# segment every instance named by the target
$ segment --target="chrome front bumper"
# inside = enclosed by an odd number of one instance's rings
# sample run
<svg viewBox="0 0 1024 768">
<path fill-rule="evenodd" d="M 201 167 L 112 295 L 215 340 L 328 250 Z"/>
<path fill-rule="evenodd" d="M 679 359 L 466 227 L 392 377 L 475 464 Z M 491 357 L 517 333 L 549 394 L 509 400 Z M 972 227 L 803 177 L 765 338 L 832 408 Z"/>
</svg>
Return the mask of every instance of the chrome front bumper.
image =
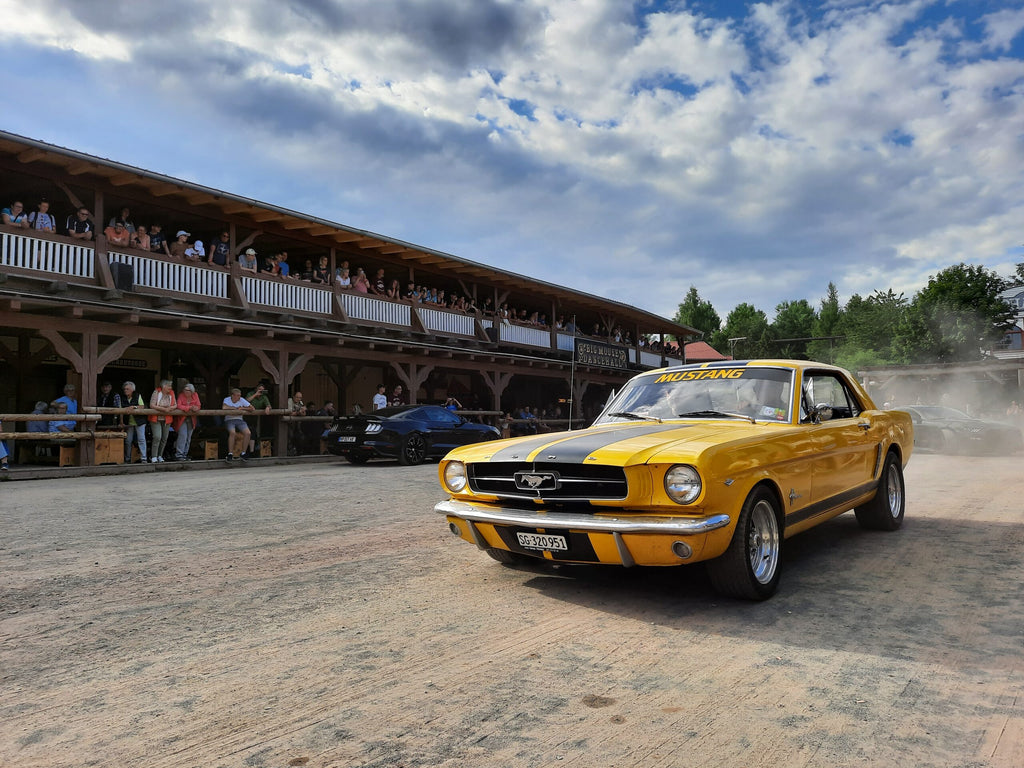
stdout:
<svg viewBox="0 0 1024 768">
<path fill-rule="evenodd" d="M 700 518 L 689 517 L 619 516 L 538 511 L 478 505 L 454 500 L 439 502 L 435 507 L 436 512 L 474 522 L 503 525 L 516 525 L 534 528 L 555 529 L 612 533 L 648 533 L 680 536 L 702 534 L 730 525 L 730 516 L 725 514 L 718 514 Z"/>
</svg>

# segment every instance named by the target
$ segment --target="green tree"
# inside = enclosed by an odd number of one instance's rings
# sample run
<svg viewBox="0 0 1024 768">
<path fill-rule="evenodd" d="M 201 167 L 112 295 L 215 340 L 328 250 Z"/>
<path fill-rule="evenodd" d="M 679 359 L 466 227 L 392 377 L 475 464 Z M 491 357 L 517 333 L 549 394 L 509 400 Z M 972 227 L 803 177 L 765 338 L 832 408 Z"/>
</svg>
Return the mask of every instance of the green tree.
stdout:
<svg viewBox="0 0 1024 768">
<path fill-rule="evenodd" d="M 961 263 L 947 268 L 930 278 L 927 286 L 916 295 L 912 306 L 913 318 L 910 327 L 900 329 L 901 333 L 897 345 L 910 362 L 961 362 L 981 359 L 985 350 L 1001 339 L 1013 322 L 1013 310 L 999 295 L 1008 284 L 994 272 L 979 266 L 971 266 Z"/>
<path fill-rule="evenodd" d="M 866 299 L 855 293 L 846 304 L 836 327 L 838 334 L 846 337 L 836 351 L 836 363 L 847 367 L 851 364 L 850 360 L 858 360 L 860 365 L 881 365 L 897 361 L 892 345 L 896 334 L 908 311 L 908 303 L 903 294 L 896 294 L 890 289 L 885 292 L 878 290 Z"/>
<path fill-rule="evenodd" d="M 721 319 L 710 302 L 701 299 L 695 286 L 691 286 L 683 302 L 678 305 L 678 310 L 673 320 L 678 323 L 694 328 L 702 332 L 705 338 L 710 340 L 715 332 L 719 331 L 721 327 Z"/>
<path fill-rule="evenodd" d="M 740 303 L 727 316 L 724 326 L 713 337 L 713 346 L 724 354 L 731 354 L 737 359 L 754 359 L 774 356 L 774 335 L 764 312 L 747 303 Z"/>
<path fill-rule="evenodd" d="M 777 344 L 775 353 L 778 357 L 807 359 L 808 341 L 780 341 L 786 339 L 806 339 L 812 336 L 816 318 L 814 308 L 804 299 L 793 301 L 785 301 L 777 305 L 775 318 L 771 325 L 774 336 L 780 340 Z"/>
<path fill-rule="evenodd" d="M 810 359 L 822 361 L 833 362 L 835 358 L 835 349 L 838 340 L 823 340 L 827 337 L 833 337 L 839 335 L 838 329 L 842 318 L 842 309 L 839 299 L 838 291 L 834 283 L 829 282 L 827 296 L 821 301 L 821 307 L 816 316 L 811 335 L 822 340 L 812 342 L 808 344 L 807 353 Z"/>
</svg>

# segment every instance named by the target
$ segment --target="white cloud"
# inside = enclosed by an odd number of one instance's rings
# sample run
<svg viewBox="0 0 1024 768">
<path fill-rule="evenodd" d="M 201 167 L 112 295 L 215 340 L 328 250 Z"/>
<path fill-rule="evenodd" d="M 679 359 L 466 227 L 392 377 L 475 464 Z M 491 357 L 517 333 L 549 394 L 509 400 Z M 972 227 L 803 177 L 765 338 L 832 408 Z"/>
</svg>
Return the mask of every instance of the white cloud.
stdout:
<svg viewBox="0 0 1024 768">
<path fill-rule="evenodd" d="M 742 300 L 770 312 L 782 299 L 819 299 L 831 279 L 847 293 L 893 288 L 911 292 L 948 263 L 989 259 L 1003 263 L 1020 234 L 1024 62 L 1008 53 L 1024 26 L 1024 10 L 1007 8 L 976 19 L 973 29 L 927 2 L 835 3 L 819 14 L 792 2 L 754 4 L 744 19 L 702 17 L 696 5 L 670 4 L 637 23 L 632 5 L 613 0 L 378 2 L 213 5 L 164 23 L 162 36 L 90 22 L 82 5 L 68 1 L 49 11 L 59 31 L 39 35 L 42 12 L 28 6 L 0 36 L 6 44 L 73 52 L 92 61 L 97 117 L 144 87 L 151 118 L 134 114 L 131 148 L 117 135 L 96 138 L 105 156 L 150 167 L 147 156 L 200 172 L 200 183 L 239 181 L 256 187 L 231 190 L 332 218 L 672 315 L 691 283 L 725 315 Z M 80 149 L 80 123 L 57 142 Z M 82 67 L 78 58 L 53 55 L 54 67 Z M 197 126 L 181 120 L 181 112 L 202 115 Z M 173 158 L 162 150 L 179 142 Z"/>
</svg>

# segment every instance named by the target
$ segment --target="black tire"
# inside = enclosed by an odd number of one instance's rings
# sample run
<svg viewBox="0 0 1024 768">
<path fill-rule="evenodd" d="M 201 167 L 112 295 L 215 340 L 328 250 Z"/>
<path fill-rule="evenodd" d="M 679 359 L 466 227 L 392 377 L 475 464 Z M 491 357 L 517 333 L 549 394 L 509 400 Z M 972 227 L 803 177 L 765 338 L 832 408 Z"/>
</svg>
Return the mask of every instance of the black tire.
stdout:
<svg viewBox="0 0 1024 768">
<path fill-rule="evenodd" d="M 959 449 L 954 432 L 948 429 L 943 429 L 941 433 L 940 446 L 939 451 L 946 454 L 950 454 L 954 455 L 959 453 Z"/>
<path fill-rule="evenodd" d="M 421 464 L 425 461 L 427 454 L 427 443 L 425 438 L 419 433 L 414 432 L 407 435 L 402 439 L 399 450 L 398 457 L 400 464 L 409 466 L 413 466 Z"/>
<path fill-rule="evenodd" d="M 752 600 L 765 600 L 775 593 L 779 583 L 783 539 L 777 499 L 767 487 L 761 486 L 754 489 L 744 502 L 732 539 L 726 552 L 718 558 L 708 561 L 707 568 L 713 588 L 722 595 Z"/>
<path fill-rule="evenodd" d="M 494 560 L 505 565 L 514 565 L 528 562 L 531 558 L 521 554 L 498 548 L 488 548 L 484 551 Z"/>
<path fill-rule="evenodd" d="M 345 456 L 345 457 L 349 463 L 356 465 L 361 465 L 367 463 L 370 457 L 365 454 L 349 454 Z"/>
<path fill-rule="evenodd" d="M 884 463 L 875 496 L 868 502 L 856 508 L 855 513 L 859 525 L 864 529 L 873 530 L 894 531 L 901 527 L 905 511 L 905 486 L 901 464 L 895 453 L 889 452 Z"/>
</svg>

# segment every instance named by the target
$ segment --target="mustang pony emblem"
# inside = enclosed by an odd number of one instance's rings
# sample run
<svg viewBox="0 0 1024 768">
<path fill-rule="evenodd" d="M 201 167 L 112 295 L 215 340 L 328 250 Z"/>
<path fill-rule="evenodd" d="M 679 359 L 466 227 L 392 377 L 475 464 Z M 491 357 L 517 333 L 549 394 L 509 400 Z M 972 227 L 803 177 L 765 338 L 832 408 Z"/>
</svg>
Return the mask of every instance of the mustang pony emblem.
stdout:
<svg viewBox="0 0 1024 768">
<path fill-rule="evenodd" d="M 521 490 L 553 490 L 557 488 L 557 479 L 554 473 L 546 472 L 517 472 L 514 477 L 516 487 Z"/>
</svg>

